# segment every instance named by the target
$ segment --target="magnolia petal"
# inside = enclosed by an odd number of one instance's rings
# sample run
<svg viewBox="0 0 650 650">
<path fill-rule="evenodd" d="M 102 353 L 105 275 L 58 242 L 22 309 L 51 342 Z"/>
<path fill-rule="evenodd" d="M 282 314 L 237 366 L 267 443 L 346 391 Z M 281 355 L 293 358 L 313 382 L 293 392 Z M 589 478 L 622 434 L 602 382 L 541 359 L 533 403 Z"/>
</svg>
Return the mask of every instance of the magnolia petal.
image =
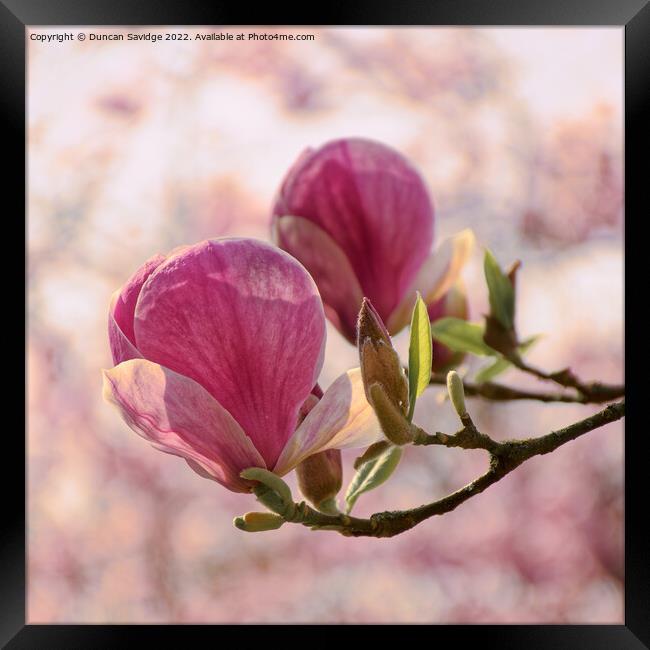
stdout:
<svg viewBox="0 0 650 650">
<path fill-rule="evenodd" d="M 307 219 L 291 216 L 282 216 L 275 220 L 273 232 L 277 245 L 289 253 L 304 265 L 316 282 L 323 301 L 337 316 L 331 317 L 328 309 L 328 317 L 344 336 L 353 343 L 356 343 L 356 321 L 363 297 L 363 293 L 349 260 L 337 243 L 323 230 Z"/>
<path fill-rule="evenodd" d="M 136 308 L 135 327 L 137 346 L 143 356 L 198 382 L 231 414 L 251 439 L 269 467 L 273 466 L 286 442 L 295 430 L 299 409 L 312 390 L 322 366 L 325 340 L 325 321 L 322 304 L 315 283 L 298 261 L 272 245 L 253 239 L 224 238 L 205 241 L 178 252 L 156 270 L 144 285 Z"/>
<path fill-rule="evenodd" d="M 120 296 L 120 289 L 112 294 L 109 310 L 108 325 L 109 343 L 114 365 L 118 364 L 131 359 L 142 358 L 139 352 L 120 328 L 113 315 L 115 305 Z"/>
<path fill-rule="evenodd" d="M 360 369 L 355 368 L 338 377 L 327 390 L 321 400 L 312 409 L 285 446 L 273 470 L 277 474 L 284 475 L 310 455 L 329 449 L 341 449 L 355 447 L 365 447 L 384 438 L 372 407 L 366 400 Z"/>
<path fill-rule="evenodd" d="M 242 470 L 252 466 L 266 468 L 264 460 L 236 421 L 207 391 L 194 381 L 158 364 L 142 359 L 134 359 L 122 363 L 110 370 L 104 371 L 103 397 L 118 408 L 129 427 L 149 441 L 159 450 L 185 458 L 193 469 L 203 476 L 212 478 L 234 492 L 250 492 L 251 483 L 238 476 Z"/>
<path fill-rule="evenodd" d="M 329 142 L 318 149 L 304 153 L 286 175 L 273 209 L 273 216 L 293 215 L 307 219 L 323 230 L 336 242 L 350 262 L 365 296 L 370 298 L 384 321 L 398 304 L 404 291 L 409 287 L 430 250 L 433 239 L 433 207 L 426 185 L 418 172 L 405 157 L 395 150 L 378 142 L 361 138 L 346 138 Z"/>
<path fill-rule="evenodd" d="M 387 324 L 389 332 L 394 335 L 409 323 L 417 291 L 421 294 L 424 301 L 427 305 L 437 302 L 449 290 L 459 277 L 461 271 L 468 260 L 475 243 L 475 237 L 471 229 L 466 229 L 443 241 L 437 250 L 432 253 L 423 264 L 412 286 L 405 294 L 398 308 L 391 314 Z"/>
<path fill-rule="evenodd" d="M 142 286 L 151 274 L 166 258 L 162 255 L 156 254 L 146 261 L 131 277 L 124 286 L 113 294 L 109 309 L 109 340 L 114 364 L 117 365 L 123 361 L 143 356 L 137 350 L 133 324 L 136 305 Z"/>
<path fill-rule="evenodd" d="M 443 297 L 427 305 L 429 319 L 432 323 L 443 317 L 452 317 L 464 320 L 469 320 L 469 311 L 464 282 L 460 278 Z M 433 344 L 433 354 L 432 371 L 441 373 L 451 365 L 456 365 L 462 361 L 464 354 L 452 351 L 446 346 L 434 339 Z"/>
</svg>

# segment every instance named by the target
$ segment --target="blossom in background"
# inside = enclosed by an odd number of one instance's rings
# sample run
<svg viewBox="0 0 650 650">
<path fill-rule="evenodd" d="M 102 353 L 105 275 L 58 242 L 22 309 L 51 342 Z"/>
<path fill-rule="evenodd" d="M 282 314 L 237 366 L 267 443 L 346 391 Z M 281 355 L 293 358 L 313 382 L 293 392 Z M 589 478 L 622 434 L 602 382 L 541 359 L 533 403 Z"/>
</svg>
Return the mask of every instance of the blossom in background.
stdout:
<svg viewBox="0 0 650 650">
<path fill-rule="evenodd" d="M 115 367 L 104 372 L 104 397 L 117 406 L 128 425 L 162 451 L 184 457 L 193 470 L 235 491 L 249 491 L 254 484 L 238 476 L 247 467 L 263 467 L 282 476 L 312 454 L 330 449 L 367 446 L 383 436 L 365 396 L 358 368 L 339 376 L 299 424 L 307 409 L 301 409 L 313 391 L 322 366 L 326 332 L 322 303 L 312 278 L 294 258 L 266 243 L 254 239 L 222 238 L 176 249 L 167 257 L 158 255 L 148 260 L 112 298 L 109 314 L 109 339 Z"/>
<path fill-rule="evenodd" d="M 334 140 L 315 150 L 307 149 L 289 171 L 282 184 L 272 210 L 272 232 L 274 241 L 304 264 L 315 280 L 322 297 L 327 317 L 350 342 L 356 343 L 356 319 L 364 296 L 370 299 L 391 335 L 397 333 L 408 323 L 417 290 L 438 318 L 447 315 L 444 309 L 447 292 L 454 286 L 471 250 L 473 235 L 468 229 L 447 240 L 432 254 L 434 210 L 426 185 L 418 172 L 400 153 L 378 142 L 359 138 Z"/>
</svg>

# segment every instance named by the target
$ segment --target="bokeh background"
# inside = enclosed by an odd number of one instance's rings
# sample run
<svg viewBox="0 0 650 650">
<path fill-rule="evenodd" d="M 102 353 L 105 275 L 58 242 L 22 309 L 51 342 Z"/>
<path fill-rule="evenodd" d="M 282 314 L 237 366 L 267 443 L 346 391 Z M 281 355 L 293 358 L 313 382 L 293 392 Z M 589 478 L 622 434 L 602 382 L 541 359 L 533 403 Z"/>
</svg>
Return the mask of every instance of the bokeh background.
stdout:
<svg viewBox="0 0 650 650">
<path fill-rule="evenodd" d="M 569 365 L 583 378 L 617 382 L 623 379 L 622 126 L 622 30 L 617 29 L 302 28 L 253 31 L 314 34 L 315 41 L 102 42 L 28 43 L 29 192 L 28 237 L 28 622 L 374 622 L 621 623 L 623 619 L 623 425 L 611 424 L 527 464 L 477 498 L 392 540 L 352 539 L 289 525 L 271 533 L 245 534 L 231 526 L 232 517 L 256 508 L 252 496 L 233 494 L 191 472 L 182 460 L 157 452 L 127 428 L 114 409 L 101 400 L 101 368 L 111 365 L 106 330 L 109 297 L 148 256 L 207 238 L 234 234 L 268 239 L 269 207 L 285 171 L 304 148 L 341 136 L 369 136 L 398 148 L 413 160 L 429 184 L 436 207 L 436 241 L 469 225 L 505 266 L 518 257 L 524 263 L 518 278 L 518 324 L 521 335 L 545 334 L 528 359 L 549 371 Z M 357 513 L 414 506 L 453 491 L 485 470 L 484 452 L 409 448 L 392 481 L 359 500 Z M 541 434 L 596 412 L 596 406 L 470 401 L 475 422 L 498 438 Z M 419 403 L 415 421 L 428 428 L 452 432 L 458 425 L 440 389 L 431 388 Z M 356 364 L 356 352 L 330 326 L 322 384 L 325 388 L 337 374 Z M 464 273 L 474 318 L 479 319 L 487 304 L 479 249 Z M 500 379 L 515 386 L 549 388 L 512 370 Z M 170 28 L 130 32 L 214 32 Z M 355 452 L 344 455 L 346 485 Z M 85 33 L 116 33 L 119 28 L 85 29 Z M 396 338 L 399 350 L 406 351 L 406 332 Z M 470 374 L 478 367 L 473 360 L 462 369 Z"/>
</svg>

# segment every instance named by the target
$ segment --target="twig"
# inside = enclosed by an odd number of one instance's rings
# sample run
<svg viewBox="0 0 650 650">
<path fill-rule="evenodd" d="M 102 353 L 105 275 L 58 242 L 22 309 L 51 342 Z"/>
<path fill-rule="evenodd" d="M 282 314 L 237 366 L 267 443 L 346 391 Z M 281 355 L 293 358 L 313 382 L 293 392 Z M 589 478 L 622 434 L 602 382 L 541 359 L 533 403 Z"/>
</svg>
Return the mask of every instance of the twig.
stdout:
<svg viewBox="0 0 650 650">
<path fill-rule="evenodd" d="M 609 385 L 598 382 L 583 382 L 577 378 L 570 368 L 566 368 L 557 372 L 549 373 L 529 365 L 521 359 L 512 359 L 511 362 L 519 369 L 540 379 L 553 382 L 563 387 L 575 389 L 581 397 L 583 403 L 604 403 L 612 400 L 622 398 L 625 394 L 625 385 Z"/>
<path fill-rule="evenodd" d="M 547 403 L 577 403 L 581 404 L 602 403 L 623 397 L 625 393 L 625 386 L 609 386 L 597 383 L 590 384 L 586 393 L 580 392 L 576 395 L 572 394 L 552 393 L 529 391 L 513 388 L 497 383 L 488 382 L 476 384 L 469 382 L 464 382 L 465 394 L 469 396 L 476 396 L 495 401 L 532 400 Z M 431 376 L 430 385 L 446 385 L 446 377 L 435 375 Z"/>
<path fill-rule="evenodd" d="M 515 439 L 499 442 L 480 432 L 471 423 L 453 435 L 440 433 L 428 434 L 421 430 L 413 443 L 419 445 L 440 445 L 470 449 L 484 449 L 490 453 L 490 466 L 487 472 L 464 487 L 437 501 L 404 511 L 387 511 L 374 514 L 368 519 L 357 518 L 344 515 L 326 515 L 315 510 L 304 503 L 293 504 L 287 509 L 285 518 L 290 522 L 297 523 L 319 530 L 335 530 L 347 536 L 391 537 L 406 531 L 432 516 L 447 513 L 501 479 L 531 457 L 552 452 L 560 446 L 586 433 L 622 418 L 625 414 L 625 401 L 608 406 L 600 412 L 564 428 L 539 437 L 519 440 Z"/>
<path fill-rule="evenodd" d="M 548 403 L 554 402 L 571 403 L 585 403 L 583 396 L 557 393 L 542 393 L 523 390 L 509 387 L 501 384 L 489 382 L 477 384 L 467 382 L 463 382 L 466 396 L 476 396 L 495 401 L 533 400 Z M 441 376 L 432 375 L 430 382 L 431 385 L 446 385 L 446 378 Z"/>
</svg>

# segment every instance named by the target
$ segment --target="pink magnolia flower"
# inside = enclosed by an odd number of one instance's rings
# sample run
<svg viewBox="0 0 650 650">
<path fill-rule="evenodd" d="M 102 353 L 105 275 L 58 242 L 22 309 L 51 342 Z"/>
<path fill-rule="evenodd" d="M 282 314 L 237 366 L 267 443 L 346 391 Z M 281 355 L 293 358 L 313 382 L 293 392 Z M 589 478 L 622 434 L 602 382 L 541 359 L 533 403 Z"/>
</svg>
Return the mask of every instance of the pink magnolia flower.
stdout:
<svg viewBox="0 0 650 650">
<path fill-rule="evenodd" d="M 104 397 L 117 406 L 128 425 L 162 451 L 183 457 L 195 471 L 235 491 L 249 491 L 253 484 L 238 476 L 245 467 L 262 467 L 283 476 L 310 455 L 330 449 L 369 445 L 382 438 L 380 429 L 366 400 L 358 368 L 339 376 L 303 419 L 306 409 L 300 409 L 311 396 L 322 366 L 325 341 L 325 321 L 321 300 L 313 279 L 295 259 L 271 245 L 252 239 L 222 238 L 176 249 L 167 257 L 157 255 L 148 260 L 112 298 L 109 315 L 109 339 L 115 367 L 104 372 Z"/>
<path fill-rule="evenodd" d="M 428 305 L 437 305 L 455 283 L 471 249 L 473 238 L 471 231 L 466 230 L 445 241 L 434 253 L 430 253 L 433 240 L 434 209 L 425 184 L 417 170 L 398 152 L 380 143 L 360 138 L 334 140 L 315 150 L 309 149 L 303 153 L 285 177 L 273 207 L 272 230 L 274 242 L 304 264 L 318 285 L 328 318 L 349 341 L 356 343 L 356 319 L 364 296 L 369 298 L 391 334 L 398 333 L 409 321 L 417 290 Z"/>
</svg>

